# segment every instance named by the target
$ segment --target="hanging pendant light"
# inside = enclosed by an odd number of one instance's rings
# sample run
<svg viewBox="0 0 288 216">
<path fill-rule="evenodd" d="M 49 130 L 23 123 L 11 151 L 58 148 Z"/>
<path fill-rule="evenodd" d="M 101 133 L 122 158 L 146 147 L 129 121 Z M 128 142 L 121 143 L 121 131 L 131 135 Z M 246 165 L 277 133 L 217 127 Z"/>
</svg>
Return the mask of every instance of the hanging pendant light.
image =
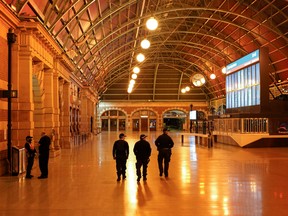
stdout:
<svg viewBox="0 0 288 216">
<path fill-rule="evenodd" d="M 158 21 L 153 17 L 152 17 L 148 19 L 146 23 L 146 26 L 148 29 L 153 31 L 154 30 L 158 27 Z"/>
<path fill-rule="evenodd" d="M 137 74 L 135 74 L 133 73 L 131 77 L 131 78 L 135 80 L 136 78 L 137 80 Z"/>
<path fill-rule="evenodd" d="M 150 46 L 150 41 L 146 39 L 143 39 L 141 42 L 141 47 L 144 49 L 148 49 Z"/>
<path fill-rule="evenodd" d="M 214 73 L 210 75 L 210 79 L 212 79 L 212 80 L 216 78 L 216 75 Z"/>
<path fill-rule="evenodd" d="M 136 66 L 133 68 L 133 72 L 136 74 L 138 74 L 140 72 L 140 68 Z"/>
<path fill-rule="evenodd" d="M 139 53 L 136 58 L 138 62 L 143 62 L 145 60 L 145 56 L 141 53 Z"/>
</svg>

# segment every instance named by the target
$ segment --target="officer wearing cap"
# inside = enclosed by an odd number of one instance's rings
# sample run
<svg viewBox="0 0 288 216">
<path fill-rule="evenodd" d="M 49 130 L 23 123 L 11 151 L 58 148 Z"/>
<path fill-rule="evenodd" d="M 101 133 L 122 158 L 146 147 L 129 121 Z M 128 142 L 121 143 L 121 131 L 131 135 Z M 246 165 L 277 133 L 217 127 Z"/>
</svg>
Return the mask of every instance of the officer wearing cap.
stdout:
<svg viewBox="0 0 288 216">
<path fill-rule="evenodd" d="M 31 136 L 27 136 L 26 139 L 25 148 L 27 160 L 26 177 L 27 179 L 31 179 L 33 176 L 32 174 L 31 176 L 31 171 L 34 163 L 35 153 L 36 155 L 36 150 L 33 144 L 32 145 L 32 141 L 33 137 Z"/>
<path fill-rule="evenodd" d="M 134 146 L 133 151 L 136 157 L 136 169 L 137 181 L 139 182 L 141 178 L 141 168 L 143 165 L 143 180 L 146 181 L 147 179 L 147 170 L 148 164 L 150 160 L 149 158 L 151 154 L 151 149 L 150 144 L 146 139 L 147 136 L 145 134 L 141 134 L 140 136 L 140 140 L 136 142 Z"/>
<path fill-rule="evenodd" d="M 172 152 L 171 149 L 174 145 L 174 143 L 172 139 L 168 134 L 168 129 L 166 128 L 163 129 L 163 134 L 159 136 L 158 137 L 155 141 L 155 145 L 157 146 L 158 154 L 158 164 L 160 176 L 162 176 L 164 171 L 165 178 L 166 177 L 168 177 L 169 162 L 170 162 Z M 164 161 L 164 170 L 163 167 L 163 159 Z"/>
<path fill-rule="evenodd" d="M 121 174 L 124 181 L 125 178 L 126 180 L 126 164 L 129 154 L 129 148 L 127 140 L 126 142 L 125 139 L 126 135 L 123 133 L 122 132 L 119 136 L 119 140 L 115 141 L 113 147 L 112 153 L 113 157 L 116 161 L 117 178 L 117 182 L 121 180 Z"/>
</svg>

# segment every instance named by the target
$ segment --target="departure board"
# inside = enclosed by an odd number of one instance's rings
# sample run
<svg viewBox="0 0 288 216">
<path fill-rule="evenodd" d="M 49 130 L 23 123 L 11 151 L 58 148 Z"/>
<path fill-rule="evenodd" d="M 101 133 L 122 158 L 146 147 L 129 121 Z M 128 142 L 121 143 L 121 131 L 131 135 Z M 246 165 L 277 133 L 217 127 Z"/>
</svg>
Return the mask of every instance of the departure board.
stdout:
<svg viewBox="0 0 288 216">
<path fill-rule="evenodd" d="M 227 64 L 226 89 L 226 109 L 237 108 L 252 106 L 260 105 L 260 98 L 261 94 L 260 87 L 260 70 L 259 53 L 259 49 L 253 52 L 228 65 Z"/>
<path fill-rule="evenodd" d="M 260 72 L 259 63 L 249 66 L 229 75 L 226 78 L 226 108 L 238 108 L 242 107 L 260 105 Z"/>
</svg>

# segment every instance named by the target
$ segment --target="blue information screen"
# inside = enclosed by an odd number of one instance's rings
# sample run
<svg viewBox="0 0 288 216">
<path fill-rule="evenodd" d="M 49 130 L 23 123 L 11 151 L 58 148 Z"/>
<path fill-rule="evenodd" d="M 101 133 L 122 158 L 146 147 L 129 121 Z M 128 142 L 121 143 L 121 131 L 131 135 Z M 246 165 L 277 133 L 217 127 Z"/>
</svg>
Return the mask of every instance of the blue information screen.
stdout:
<svg viewBox="0 0 288 216">
<path fill-rule="evenodd" d="M 226 74 L 228 74 L 226 77 L 226 109 L 233 108 L 238 108 L 250 106 L 260 105 L 260 69 L 259 54 L 259 50 L 257 50 L 230 64 L 226 68 Z"/>
</svg>

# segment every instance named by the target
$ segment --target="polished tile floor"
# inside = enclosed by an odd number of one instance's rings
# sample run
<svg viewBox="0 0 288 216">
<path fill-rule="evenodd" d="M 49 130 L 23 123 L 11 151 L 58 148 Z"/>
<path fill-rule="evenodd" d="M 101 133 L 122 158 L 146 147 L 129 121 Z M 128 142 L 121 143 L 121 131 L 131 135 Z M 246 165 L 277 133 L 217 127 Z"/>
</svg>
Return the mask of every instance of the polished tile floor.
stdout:
<svg viewBox="0 0 288 216">
<path fill-rule="evenodd" d="M 175 142 L 170 167 L 168 180 L 159 176 L 157 165 L 157 152 L 153 143 L 160 132 L 149 133 L 147 139 L 152 145 L 152 155 L 148 170 L 148 178 L 147 182 L 140 181 L 137 185 L 135 169 L 135 157 L 132 151 L 134 144 L 138 139 L 140 133 L 128 133 L 126 139 L 130 146 L 130 154 L 127 164 L 127 180 L 118 182 L 116 180 L 115 162 L 112 157 L 112 146 L 119 134 L 115 132 L 103 132 L 93 137 L 87 143 L 69 150 L 63 150 L 60 157 L 50 159 L 49 166 L 49 179 L 38 180 L 39 170 L 38 165 L 34 167 L 32 174 L 37 177 L 30 180 L 21 175 L 17 177 L 7 176 L 0 177 L 0 215 L 11 216 L 17 215 L 42 216 L 50 215 L 89 216 L 156 216 L 160 215 L 171 216 L 201 216 L 218 215 L 249 216 L 268 215 L 278 216 L 288 215 L 288 148 L 266 148 L 244 149 L 236 147 L 218 144 L 211 148 L 195 145 L 195 140 L 186 133 L 182 144 L 182 133 L 169 132 Z"/>
</svg>

